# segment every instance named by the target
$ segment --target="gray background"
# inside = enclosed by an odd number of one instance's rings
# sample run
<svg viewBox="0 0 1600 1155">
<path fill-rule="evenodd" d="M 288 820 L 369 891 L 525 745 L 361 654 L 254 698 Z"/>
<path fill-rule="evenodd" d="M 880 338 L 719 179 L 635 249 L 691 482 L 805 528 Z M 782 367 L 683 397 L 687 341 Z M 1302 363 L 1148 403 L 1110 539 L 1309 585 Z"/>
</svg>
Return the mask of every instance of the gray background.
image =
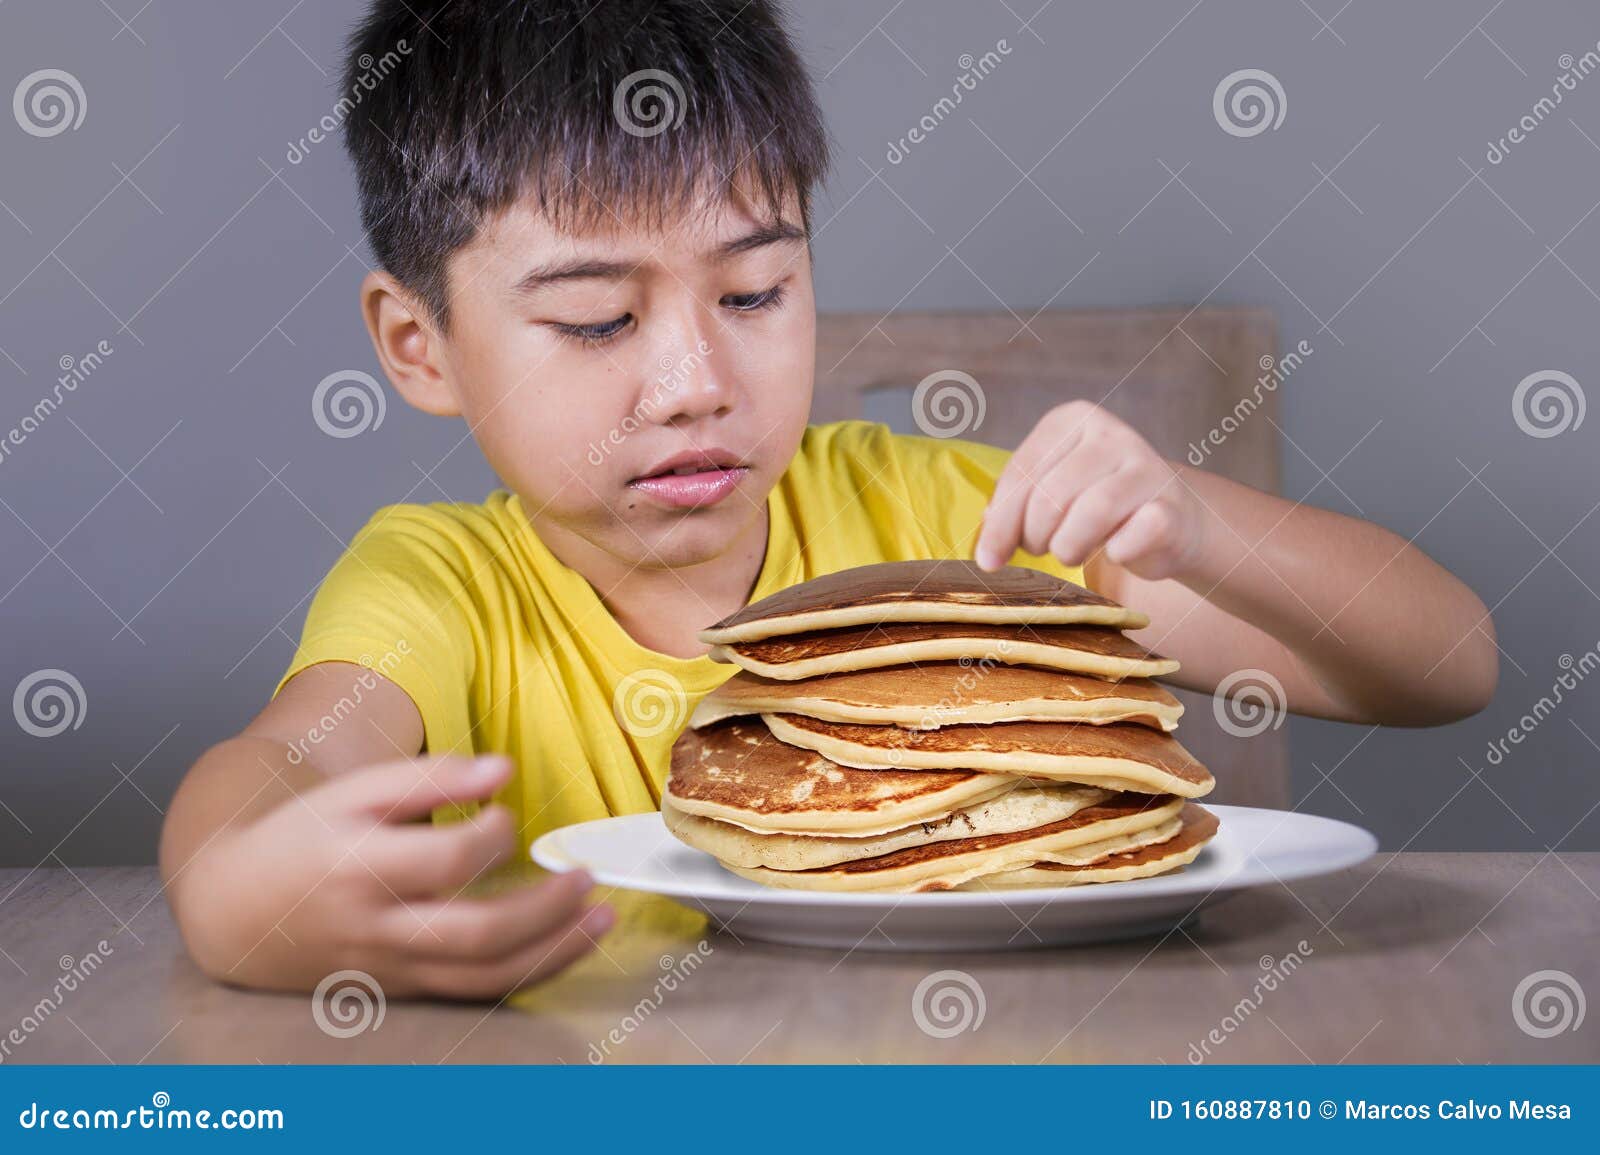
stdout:
<svg viewBox="0 0 1600 1155">
<path fill-rule="evenodd" d="M 1395 732 L 1293 719 L 1296 804 L 1374 828 L 1388 849 L 1600 847 L 1598 685 L 1583 684 L 1498 766 L 1485 753 L 1600 636 L 1595 590 L 1598 417 L 1550 438 L 1529 437 L 1513 422 L 1512 391 L 1531 372 L 1562 369 L 1595 390 L 1600 306 L 1600 75 L 1590 76 L 1498 166 L 1484 153 L 1555 84 L 1561 55 L 1595 48 L 1600 19 L 1591 3 L 1305 3 L 1045 4 L 1032 0 L 888 4 L 835 1 L 793 6 L 838 148 L 838 165 L 819 206 L 818 299 L 822 309 L 1098 307 L 1200 302 L 1272 305 L 1285 349 L 1305 337 L 1316 351 L 1284 388 L 1286 493 L 1385 524 L 1460 573 L 1494 609 L 1504 654 L 1500 694 L 1484 715 L 1444 729 Z M 0 864 L 148 862 L 165 802 L 188 763 L 258 709 L 289 656 L 307 598 L 348 537 L 378 505 L 395 500 L 478 499 L 495 483 L 456 423 L 420 416 L 392 397 L 382 426 L 347 441 L 324 436 L 311 419 L 311 390 L 335 370 L 378 371 L 354 299 L 366 261 L 347 163 L 333 140 L 291 165 L 287 149 L 335 105 L 339 47 L 361 5 L 357 1 L 11 0 L 0 7 L 0 98 L 39 68 L 73 73 L 87 97 L 80 127 L 43 139 L 0 110 L 0 438 L 51 392 L 61 361 L 110 342 L 104 364 L 0 462 L 0 699 L 38 669 L 66 669 L 85 689 L 78 727 L 34 738 L 0 708 Z M 1287 93 L 1282 126 L 1245 140 L 1223 133 L 1211 111 L 1218 80 L 1243 67 L 1271 71 Z M 901 165 L 885 153 L 955 82 L 963 52 L 980 56 L 1004 37 L 1012 52 Z"/>
</svg>

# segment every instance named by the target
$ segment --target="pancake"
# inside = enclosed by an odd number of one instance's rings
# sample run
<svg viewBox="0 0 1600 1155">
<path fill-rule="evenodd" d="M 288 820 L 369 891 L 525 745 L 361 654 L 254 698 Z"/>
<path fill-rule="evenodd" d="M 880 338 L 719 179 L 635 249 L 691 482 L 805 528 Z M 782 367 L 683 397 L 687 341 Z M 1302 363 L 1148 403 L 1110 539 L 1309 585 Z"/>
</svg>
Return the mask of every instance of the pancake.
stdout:
<svg viewBox="0 0 1600 1155">
<path fill-rule="evenodd" d="M 756 713 L 793 713 L 829 721 L 892 725 L 920 729 L 951 725 L 1019 721 L 1066 721 L 1096 724 L 1124 721 L 1171 731 L 1176 727 L 1184 706 L 1161 685 L 1140 679 L 1114 681 L 1031 667 L 939 661 L 909 666 L 834 673 L 798 681 L 777 680 L 740 670 L 701 700 L 688 721 L 696 729 L 727 717 Z"/>
<path fill-rule="evenodd" d="M 1178 834 L 1166 841 L 1110 854 L 1097 861 L 1079 864 L 1062 861 L 1044 862 L 971 880 L 958 887 L 963 890 L 998 890 L 1028 887 L 1052 887 L 1121 881 L 1175 872 L 1194 860 L 1206 843 L 1214 837 L 1219 826 L 1217 816 L 1192 802 L 1184 807 Z"/>
<path fill-rule="evenodd" d="M 786 744 L 774 737 L 759 717 L 728 719 L 698 730 L 686 729 L 675 742 L 664 797 L 686 813 L 731 823 L 761 833 L 779 832 L 862 836 L 888 833 L 915 823 L 942 819 L 958 808 L 998 795 L 1016 786 L 1016 775 L 986 773 L 963 768 L 947 772 L 862 770 L 840 766 L 821 754 Z"/>
<path fill-rule="evenodd" d="M 795 680 L 825 674 L 943 660 L 965 661 L 971 664 L 998 664 L 1036 666 L 1109 678 L 1153 677 L 1177 671 L 1179 662 L 1147 650 L 1114 628 L 1094 625 L 997 625 L 980 623 L 896 622 L 833 628 L 712 647 L 708 655 L 717 661 L 732 662 L 751 672 L 780 680 Z"/>
<path fill-rule="evenodd" d="M 772 736 L 788 744 L 818 752 L 837 764 L 871 771 L 920 772 L 960 769 L 1081 783 L 1115 789 L 1200 797 L 1210 792 L 1215 783 L 1212 774 L 1171 735 L 1140 726 L 1124 724 L 1085 725 L 1057 722 L 1009 722 L 950 726 L 932 730 L 830 722 L 795 714 L 768 714 L 762 716 Z"/>
<path fill-rule="evenodd" d="M 864 837 L 814 836 L 795 834 L 758 833 L 727 823 L 682 812 L 668 797 L 663 800 L 662 813 L 666 828 L 682 842 L 708 853 L 725 864 L 783 870 L 803 870 L 876 856 L 928 843 L 1032 829 L 1066 818 L 1089 806 L 1108 800 L 1113 792 L 1078 785 L 1040 784 L 1017 780 L 1013 788 L 993 798 L 965 806 L 940 819 L 920 823 L 884 834 Z"/>
<path fill-rule="evenodd" d="M 1067 818 L 1028 830 L 929 843 L 879 856 L 849 861 L 832 866 L 805 870 L 776 870 L 723 863 L 726 869 L 750 880 L 779 888 L 843 892 L 882 891 L 903 892 L 950 889 L 970 879 L 1072 854 L 1098 842 L 1127 849 L 1176 834 L 1183 800 L 1172 795 L 1151 795 L 1126 792 L 1085 808 Z M 1098 849 L 1097 857 L 1109 852 Z"/>
<path fill-rule="evenodd" d="M 847 569 L 789 587 L 740 610 L 700 632 L 699 639 L 709 644 L 730 644 L 825 629 L 890 622 L 952 622 L 1006 625 L 1086 623 L 1139 630 L 1149 624 L 1147 616 L 1070 582 L 1028 567 L 1010 566 L 988 573 L 968 559 L 887 562 Z"/>
</svg>

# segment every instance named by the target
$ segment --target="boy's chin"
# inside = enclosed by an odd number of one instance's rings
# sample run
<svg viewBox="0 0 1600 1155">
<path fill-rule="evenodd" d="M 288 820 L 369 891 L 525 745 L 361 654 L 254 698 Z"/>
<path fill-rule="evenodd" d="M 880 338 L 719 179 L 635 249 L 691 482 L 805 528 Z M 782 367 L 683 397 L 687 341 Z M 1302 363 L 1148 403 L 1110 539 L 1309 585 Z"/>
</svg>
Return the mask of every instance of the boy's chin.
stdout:
<svg viewBox="0 0 1600 1155">
<path fill-rule="evenodd" d="M 751 519 L 759 516 L 746 510 L 743 518 L 733 507 L 700 510 L 668 517 L 656 516 L 630 520 L 636 536 L 628 535 L 633 547 L 626 552 L 638 554 L 636 561 L 642 566 L 689 567 L 716 560 L 739 546 Z"/>
</svg>

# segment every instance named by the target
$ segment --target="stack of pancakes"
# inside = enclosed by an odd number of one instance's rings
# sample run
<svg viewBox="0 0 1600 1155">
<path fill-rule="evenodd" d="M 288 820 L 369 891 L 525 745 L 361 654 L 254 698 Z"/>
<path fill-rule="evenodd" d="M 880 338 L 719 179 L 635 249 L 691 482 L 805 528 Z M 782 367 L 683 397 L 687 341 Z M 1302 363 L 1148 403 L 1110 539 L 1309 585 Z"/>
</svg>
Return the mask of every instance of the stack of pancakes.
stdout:
<svg viewBox="0 0 1600 1155">
<path fill-rule="evenodd" d="M 1012 566 L 990 574 L 969 561 L 890 562 L 843 571 L 780 591 L 701 631 L 713 658 L 742 668 L 697 705 L 675 747 L 661 810 L 670 831 L 741 876 L 772 886 L 833 891 L 909 891 L 1069 885 L 1144 877 L 1182 868 L 1217 831 L 1216 817 L 1192 802 L 1215 785 L 1211 773 L 1171 736 L 1183 706 L 1151 678 L 1174 672 L 1179 663 L 1146 650 L 1120 632 L 1148 625 L 1146 616 L 1044 572 Z"/>
</svg>

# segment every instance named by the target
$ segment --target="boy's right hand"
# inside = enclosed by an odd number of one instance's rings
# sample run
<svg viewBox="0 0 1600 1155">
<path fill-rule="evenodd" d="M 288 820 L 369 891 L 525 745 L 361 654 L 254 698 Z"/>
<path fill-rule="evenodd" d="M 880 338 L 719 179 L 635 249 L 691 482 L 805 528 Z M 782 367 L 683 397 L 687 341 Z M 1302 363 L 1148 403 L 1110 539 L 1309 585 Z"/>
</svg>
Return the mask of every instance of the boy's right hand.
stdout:
<svg viewBox="0 0 1600 1155">
<path fill-rule="evenodd" d="M 549 976 L 587 952 L 615 918 L 610 908 L 582 902 L 593 881 L 580 870 L 487 897 L 459 897 L 455 892 L 510 856 L 518 845 L 510 811 L 492 803 L 467 820 L 439 826 L 415 823 L 441 804 L 486 800 L 507 781 L 512 767 L 505 758 L 442 757 L 406 760 L 342 772 L 241 825 L 224 827 L 171 881 L 170 898 L 192 955 L 206 972 L 222 982 L 308 991 L 335 970 L 356 969 L 370 974 L 389 996 L 423 994 L 472 999 L 495 998 Z"/>
</svg>

